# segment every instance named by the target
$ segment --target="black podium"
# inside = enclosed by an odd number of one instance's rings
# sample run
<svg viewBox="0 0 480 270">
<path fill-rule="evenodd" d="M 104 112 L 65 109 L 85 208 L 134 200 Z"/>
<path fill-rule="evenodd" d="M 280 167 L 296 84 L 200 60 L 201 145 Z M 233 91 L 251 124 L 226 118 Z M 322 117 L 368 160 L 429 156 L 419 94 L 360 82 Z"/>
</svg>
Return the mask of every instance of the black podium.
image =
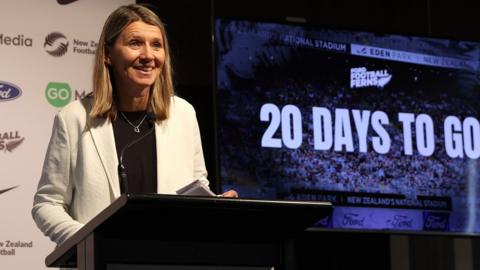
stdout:
<svg viewBox="0 0 480 270">
<path fill-rule="evenodd" d="M 81 270 L 136 269 L 135 265 L 150 266 L 169 265 L 200 266 L 240 266 L 249 267 L 272 266 L 276 269 L 292 269 L 293 263 L 286 259 L 285 252 L 289 242 L 297 235 L 320 219 L 331 213 L 331 203 L 317 202 L 281 201 L 238 199 L 215 197 L 198 197 L 167 195 L 140 195 L 124 194 L 88 223 L 80 230 L 46 257 L 47 267 L 76 267 Z"/>
</svg>

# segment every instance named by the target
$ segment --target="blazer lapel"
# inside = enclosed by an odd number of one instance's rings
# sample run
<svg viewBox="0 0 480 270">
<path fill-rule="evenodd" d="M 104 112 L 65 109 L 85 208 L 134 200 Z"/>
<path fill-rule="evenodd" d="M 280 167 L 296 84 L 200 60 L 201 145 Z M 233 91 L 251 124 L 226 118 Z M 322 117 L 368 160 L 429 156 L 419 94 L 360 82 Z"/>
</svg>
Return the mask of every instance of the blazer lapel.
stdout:
<svg viewBox="0 0 480 270">
<path fill-rule="evenodd" d="M 118 175 L 117 171 L 118 161 L 114 137 L 112 124 L 110 119 L 101 119 L 97 118 L 92 120 L 93 124 L 91 125 L 90 132 L 94 142 L 97 151 L 101 161 L 111 188 L 113 194 L 115 198 L 120 197 L 120 192 Z"/>
<path fill-rule="evenodd" d="M 163 180 L 167 177 L 164 174 L 166 170 L 167 169 L 162 167 L 164 166 L 163 153 L 167 145 L 164 144 L 165 140 L 163 137 L 165 136 L 165 126 L 166 122 L 165 120 L 160 123 L 161 124 L 156 123 L 155 126 L 155 132 L 156 148 L 157 170 L 157 193 L 161 193 L 159 192 L 164 189 L 163 185 L 165 184 Z"/>
</svg>

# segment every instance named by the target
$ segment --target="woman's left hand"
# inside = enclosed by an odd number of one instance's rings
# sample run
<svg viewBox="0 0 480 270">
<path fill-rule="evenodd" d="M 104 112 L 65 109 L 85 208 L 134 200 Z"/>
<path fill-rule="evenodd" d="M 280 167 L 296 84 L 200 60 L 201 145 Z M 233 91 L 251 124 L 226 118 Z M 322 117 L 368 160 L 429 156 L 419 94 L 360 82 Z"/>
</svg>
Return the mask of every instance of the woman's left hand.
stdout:
<svg viewBox="0 0 480 270">
<path fill-rule="evenodd" d="M 236 198 L 238 198 L 238 194 L 235 190 L 231 189 L 233 190 L 230 190 L 221 194 L 221 197 Z"/>
</svg>

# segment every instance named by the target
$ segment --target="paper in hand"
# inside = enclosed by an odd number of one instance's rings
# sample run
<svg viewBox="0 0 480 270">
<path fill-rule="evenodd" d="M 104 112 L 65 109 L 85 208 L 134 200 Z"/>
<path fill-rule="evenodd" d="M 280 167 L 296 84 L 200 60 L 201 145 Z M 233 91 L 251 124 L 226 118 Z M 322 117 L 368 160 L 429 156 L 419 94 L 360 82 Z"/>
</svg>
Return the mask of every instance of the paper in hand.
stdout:
<svg viewBox="0 0 480 270">
<path fill-rule="evenodd" d="M 179 195 L 200 196 L 218 196 L 210 190 L 209 187 L 204 184 L 199 180 L 196 180 L 191 183 L 183 187 L 175 192 Z"/>
</svg>

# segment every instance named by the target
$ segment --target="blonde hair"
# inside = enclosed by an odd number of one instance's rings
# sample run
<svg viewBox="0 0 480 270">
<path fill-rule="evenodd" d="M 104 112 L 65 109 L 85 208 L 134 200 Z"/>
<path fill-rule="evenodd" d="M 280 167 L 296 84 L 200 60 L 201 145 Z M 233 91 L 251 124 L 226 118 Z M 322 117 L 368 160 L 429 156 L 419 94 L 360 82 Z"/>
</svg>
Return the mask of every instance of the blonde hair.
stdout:
<svg viewBox="0 0 480 270">
<path fill-rule="evenodd" d="M 107 47 L 113 45 L 120 34 L 127 26 L 134 22 L 139 21 L 156 26 L 160 29 L 164 43 L 165 57 L 164 63 L 159 77 L 154 82 L 150 90 L 149 101 L 147 110 L 153 114 L 157 122 L 167 119 L 169 115 L 169 110 L 174 91 L 169 47 L 164 25 L 156 14 L 149 9 L 143 6 L 135 4 L 120 7 L 110 14 L 106 21 L 99 39 L 98 45 L 95 56 L 93 74 L 93 102 L 90 117 L 94 118 L 97 117 L 115 119 L 117 115 L 118 109 L 116 91 L 112 86 L 112 72 L 105 61 L 106 51 Z"/>
</svg>

